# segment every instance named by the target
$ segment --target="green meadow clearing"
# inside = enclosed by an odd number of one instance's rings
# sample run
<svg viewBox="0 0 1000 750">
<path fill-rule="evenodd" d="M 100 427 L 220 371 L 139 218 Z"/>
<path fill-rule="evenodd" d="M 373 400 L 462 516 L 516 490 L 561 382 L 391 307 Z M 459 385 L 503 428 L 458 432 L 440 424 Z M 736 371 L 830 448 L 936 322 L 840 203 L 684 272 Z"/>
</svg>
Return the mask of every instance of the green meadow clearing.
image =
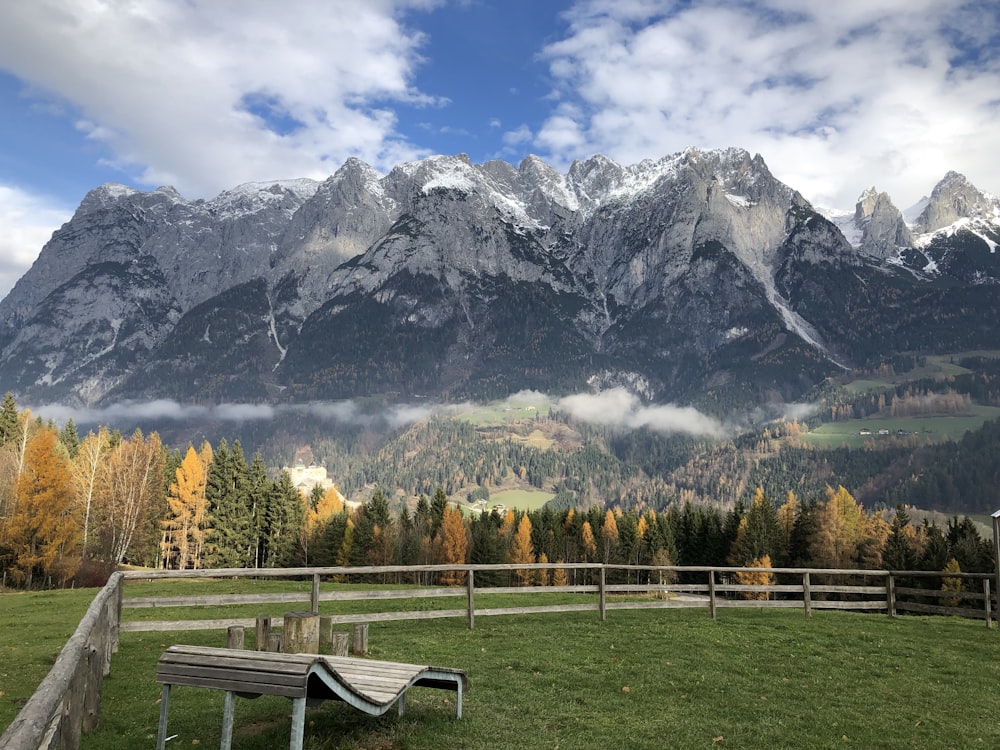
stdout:
<svg viewBox="0 0 1000 750">
<path fill-rule="evenodd" d="M 946 416 L 885 417 L 872 417 L 825 423 L 814 429 L 797 437 L 802 442 L 819 447 L 861 447 L 867 444 L 877 445 L 881 442 L 887 442 L 891 439 L 898 439 L 897 430 L 908 433 L 907 437 L 924 442 L 940 442 L 944 440 L 959 440 L 968 431 L 979 429 L 985 422 L 1000 417 L 1000 407 L 976 405 L 966 415 Z M 871 430 L 872 435 L 860 435 L 862 429 Z M 878 430 L 889 430 L 889 435 L 878 435 Z"/>
<path fill-rule="evenodd" d="M 464 701 L 463 720 L 455 720 L 453 693 L 416 688 L 408 694 L 406 715 L 372 718 L 336 702 L 309 709 L 305 747 L 314 750 L 351 749 L 532 748 L 990 748 L 1000 746 L 1000 721 L 995 685 L 1000 684 L 1000 632 L 968 620 L 817 611 L 809 620 L 796 610 L 723 609 L 714 622 L 703 609 L 612 611 L 603 624 L 594 612 L 477 618 L 473 631 L 460 619 L 370 624 L 370 657 L 463 668 L 472 683 Z M 105 687 L 101 730 L 84 739 L 84 750 L 153 746 L 158 718 L 160 689 L 153 679 L 160 651 L 173 643 L 224 646 L 225 635 L 221 630 L 161 633 L 124 633 Z M 0 633 L 3 725 L 52 663 L 53 643 L 42 643 L 39 634 L 71 622 L 67 637 L 93 592 L 3 595 L 4 610 L 18 613 Z M 222 692 L 176 687 L 172 697 L 168 747 L 218 747 L 222 712 Z M 259 750 L 288 746 L 290 701 L 268 697 L 237 701 L 234 749 Z M 202 608 L 206 617 L 220 616 L 219 608 Z M 127 596 L 152 593 L 138 587 Z"/>
</svg>

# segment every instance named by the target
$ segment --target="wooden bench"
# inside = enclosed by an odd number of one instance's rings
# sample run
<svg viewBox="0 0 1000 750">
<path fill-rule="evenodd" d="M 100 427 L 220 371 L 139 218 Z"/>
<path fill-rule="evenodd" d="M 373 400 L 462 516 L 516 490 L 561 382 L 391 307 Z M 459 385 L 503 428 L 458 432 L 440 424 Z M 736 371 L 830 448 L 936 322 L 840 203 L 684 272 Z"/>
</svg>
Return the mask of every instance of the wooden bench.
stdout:
<svg viewBox="0 0 1000 750">
<path fill-rule="evenodd" d="M 156 679 L 163 687 L 156 750 L 164 750 L 171 688 L 176 685 L 225 690 L 221 750 L 231 750 L 235 696 L 255 698 L 261 695 L 288 696 L 293 702 L 290 750 L 302 750 L 306 704 L 328 700 L 340 700 L 371 715 L 382 715 L 396 702 L 400 716 L 404 712 L 406 690 L 415 685 L 449 690 L 457 692 L 457 717 L 461 719 L 463 691 L 469 687 L 465 673 L 460 670 L 347 657 L 336 657 L 311 654 L 289 654 L 177 645 L 166 649 L 158 662 Z"/>
</svg>

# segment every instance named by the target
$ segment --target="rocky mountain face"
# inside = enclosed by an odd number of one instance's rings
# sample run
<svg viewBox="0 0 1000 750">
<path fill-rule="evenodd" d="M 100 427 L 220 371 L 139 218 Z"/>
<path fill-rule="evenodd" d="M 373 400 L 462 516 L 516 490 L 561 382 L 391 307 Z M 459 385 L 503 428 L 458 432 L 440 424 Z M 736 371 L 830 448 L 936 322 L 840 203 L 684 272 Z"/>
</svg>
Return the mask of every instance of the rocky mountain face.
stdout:
<svg viewBox="0 0 1000 750">
<path fill-rule="evenodd" d="M 474 165 L 464 155 L 436 157 L 401 165 L 383 177 L 353 158 L 323 183 L 304 180 L 239 186 L 209 201 L 187 201 L 169 187 L 146 193 L 108 184 L 89 192 L 70 222 L 56 232 L 34 265 L 0 304 L 0 386 L 27 400 L 93 405 L 124 399 L 174 398 L 183 401 L 296 401 L 366 397 L 498 398 L 528 387 L 558 393 L 623 384 L 653 401 L 693 401 L 718 408 L 799 397 L 824 377 L 847 367 L 869 365 L 900 351 L 926 351 L 959 345 L 999 348 L 994 321 L 998 308 L 1000 203 L 951 172 L 936 188 L 912 228 L 885 194 L 870 189 L 859 200 L 853 222 L 855 244 L 799 194 L 773 177 L 762 158 L 740 150 L 688 151 L 627 167 L 600 156 L 576 163 L 563 175 L 532 156 L 516 167 L 500 161 Z"/>
</svg>

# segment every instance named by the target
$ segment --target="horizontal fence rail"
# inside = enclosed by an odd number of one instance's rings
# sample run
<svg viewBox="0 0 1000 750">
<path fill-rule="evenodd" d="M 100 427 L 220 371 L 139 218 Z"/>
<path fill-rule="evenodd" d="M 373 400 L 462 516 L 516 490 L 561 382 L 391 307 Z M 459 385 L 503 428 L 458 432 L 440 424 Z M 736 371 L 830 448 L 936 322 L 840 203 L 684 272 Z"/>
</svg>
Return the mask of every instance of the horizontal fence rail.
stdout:
<svg viewBox="0 0 1000 750">
<path fill-rule="evenodd" d="M 0 750 L 79 750 L 80 734 L 95 730 L 100 720 L 102 679 L 108 674 L 120 631 L 223 630 L 234 627 L 254 627 L 258 618 L 122 620 L 122 610 L 159 609 L 279 604 L 306 604 L 317 614 L 321 603 L 464 598 L 464 607 L 363 613 L 323 613 L 335 624 L 464 617 L 473 629 L 476 617 L 545 613 L 596 612 L 603 622 L 613 610 L 705 608 L 713 619 L 722 607 L 801 609 L 807 618 L 818 609 L 877 611 L 893 616 L 905 612 L 984 619 L 989 628 L 998 608 L 992 574 L 798 568 L 749 568 L 698 566 L 638 566 L 591 563 L 389 566 L 161 571 L 132 571 L 114 574 L 96 597 L 45 679 L 0 738 Z M 166 579 L 230 579 L 235 578 L 311 580 L 311 591 L 253 594 L 124 596 L 125 583 Z M 579 594 L 581 602 L 510 607 L 476 606 L 493 594 Z M 410 587 L 321 591 L 322 580 L 359 581 L 373 578 L 376 582 Z M 574 582 L 566 585 L 537 585 L 538 577 L 559 570 Z M 441 574 L 465 578 L 462 585 L 432 585 Z M 508 576 L 508 585 L 485 585 L 484 577 Z M 923 582 L 949 582 L 948 587 L 920 587 Z M 518 575 L 534 585 L 509 585 Z M 283 617 L 270 618 L 275 627 L 283 625 Z"/>
<path fill-rule="evenodd" d="M 242 578 L 295 578 L 312 580 L 312 592 L 289 593 L 127 597 L 122 604 L 125 609 L 305 603 L 316 613 L 322 603 L 366 600 L 467 598 L 465 608 L 375 612 L 363 614 L 330 613 L 332 623 L 348 623 L 466 617 L 473 628 L 476 616 L 562 612 L 597 611 L 603 621 L 611 609 L 706 608 L 714 619 L 719 608 L 800 608 L 808 617 L 813 610 L 828 609 L 887 612 L 891 617 L 900 612 L 962 616 L 992 622 L 996 598 L 990 591 L 990 574 L 806 568 L 753 568 L 706 566 L 636 566 L 593 563 L 388 566 L 301 568 L 273 570 L 245 569 L 127 572 L 126 580 Z M 394 590 L 320 591 L 321 579 L 352 580 L 379 577 L 384 581 L 427 580 L 441 574 L 457 574 L 465 578 L 464 586 L 426 586 Z M 120 625 L 123 631 L 206 630 L 253 626 L 254 618 L 127 620 Z M 565 593 L 597 596 L 586 603 L 508 607 L 476 607 L 476 595 Z M 570 585 L 484 585 L 477 582 L 477 574 L 519 573 L 530 578 L 557 570 L 589 582 Z M 913 586 L 915 580 L 931 578 L 974 583 L 980 590 L 943 591 Z M 755 574 L 774 577 L 774 583 L 737 583 L 739 575 Z"/>
</svg>

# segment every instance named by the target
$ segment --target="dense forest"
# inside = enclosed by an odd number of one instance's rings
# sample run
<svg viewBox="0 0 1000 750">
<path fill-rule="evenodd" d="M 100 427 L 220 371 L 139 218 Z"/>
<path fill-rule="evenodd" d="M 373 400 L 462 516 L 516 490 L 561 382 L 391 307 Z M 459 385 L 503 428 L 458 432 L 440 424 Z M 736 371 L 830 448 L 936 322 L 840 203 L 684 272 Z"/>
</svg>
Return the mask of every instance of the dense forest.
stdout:
<svg viewBox="0 0 1000 750">
<path fill-rule="evenodd" d="M 813 474 L 808 449 L 773 450 L 776 434 L 795 433 L 795 424 L 775 425 L 748 442 L 749 450 L 734 451 L 695 440 L 570 428 L 562 415 L 540 416 L 516 428 L 527 435 L 559 438 L 543 449 L 496 427 L 480 428 L 460 420 L 427 420 L 402 431 L 395 440 L 372 446 L 367 458 L 345 462 L 344 479 L 357 485 L 350 503 L 338 488 L 318 486 L 304 492 L 292 484 L 288 471 L 270 472 L 259 452 L 248 461 L 238 439 L 176 450 L 165 447 L 156 433 L 123 435 L 103 427 L 80 438 L 72 421 L 60 428 L 19 410 L 9 394 L 0 407 L 0 565 L 6 585 L 30 586 L 93 583 L 119 564 L 167 568 L 444 563 L 595 562 L 638 564 L 786 566 L 984 572 L 993 570 L 992 549 L 971 519 L 954 516 L 945 527 L 914 519 L 905 503 L 866 507 L 840 483 L 817 484 L 852 465 L 859 479 L 884 463 L 904 460 L 903 445 L 875 461 L 866 450 L 824 451 L 822 460 L 841 467 L 799 483 L 788 480 Z M 981 465 L 985 472 L 1000 436 L 1000 425 L 991 422 L 968 442 L 925 447 L 939 452 L 937 465 L 909 482 L 916 488 Z M 457 492 L 485 498 L 491 488 L 511 481 L 555 491 L 554 499 L 538 510 L 470 511 Z M 675 466 L 668 480 L 655 469 Z M 552 582 L 565 570 L 543 575 Z"/>
</svg>

